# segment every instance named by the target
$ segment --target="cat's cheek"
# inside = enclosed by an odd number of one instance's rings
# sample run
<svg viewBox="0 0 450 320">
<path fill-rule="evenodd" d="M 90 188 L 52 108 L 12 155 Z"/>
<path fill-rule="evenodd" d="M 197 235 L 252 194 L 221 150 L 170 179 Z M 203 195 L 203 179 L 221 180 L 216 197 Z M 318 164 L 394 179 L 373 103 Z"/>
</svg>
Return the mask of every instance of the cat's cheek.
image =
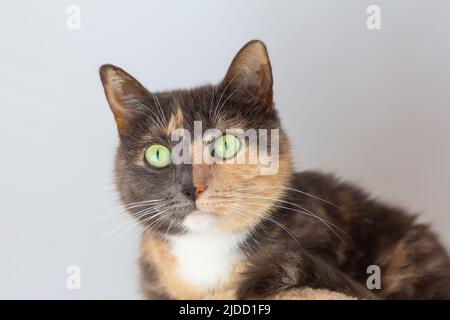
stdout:
<svg viewBox="0 0 450 320">
<path fill-rule="evenodd" d="M 218 220 L 217 216 L 211 213 L 197 210 L 195 210 L 186 216 L 183 222 L 183 226 L 189 231 L 194 232 L 205 232 L 213 230 L 217 225 L 217 220 Z"/>
</svg>

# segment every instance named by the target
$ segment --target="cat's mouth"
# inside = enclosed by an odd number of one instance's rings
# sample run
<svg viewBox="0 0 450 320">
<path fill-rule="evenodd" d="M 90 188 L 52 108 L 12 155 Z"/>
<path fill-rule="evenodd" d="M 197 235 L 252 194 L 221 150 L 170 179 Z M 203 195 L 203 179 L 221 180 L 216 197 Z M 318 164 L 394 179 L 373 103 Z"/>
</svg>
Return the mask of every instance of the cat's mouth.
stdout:
<svg viewBox="0 0 450 320">
<path fill-rule="evenodd" d="M 212 230 L 216 226 L 218 218 L 213 212 L 206 211 L 195 209 L 185 217 L 183 224 L 188 231 L 197 232 L 204 232 Z"/>
</svg>

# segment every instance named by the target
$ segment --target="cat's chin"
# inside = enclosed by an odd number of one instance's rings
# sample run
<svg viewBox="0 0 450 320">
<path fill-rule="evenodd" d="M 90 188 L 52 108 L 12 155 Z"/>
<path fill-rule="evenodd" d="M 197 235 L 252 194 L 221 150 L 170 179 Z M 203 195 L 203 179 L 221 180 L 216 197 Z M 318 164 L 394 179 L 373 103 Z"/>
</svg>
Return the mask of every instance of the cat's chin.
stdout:
<svg viewBox="0 0 450 320">
<path fill-rule="evenodd" d="M 206 211 L 198 210 L 194 210 L 185 217 L 183 224 L 187 231 L 192 232 L 204 232 L 213 231 L 217 224 L 217 216 L 213 213 Z"/>
</svg>

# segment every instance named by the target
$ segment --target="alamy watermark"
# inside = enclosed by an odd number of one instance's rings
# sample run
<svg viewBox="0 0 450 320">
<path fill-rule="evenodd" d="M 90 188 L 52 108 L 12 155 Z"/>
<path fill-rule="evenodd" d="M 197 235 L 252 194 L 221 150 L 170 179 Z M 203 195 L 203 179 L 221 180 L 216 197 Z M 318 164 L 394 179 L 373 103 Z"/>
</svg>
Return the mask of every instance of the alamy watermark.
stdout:
<svg viewBox="0 0 450 320">
<path fill-rule="evenodd" d="M 173 163 L 177 165 L 182 164 L 260 164 L 260 175 L 272 175 L 277 173 L 279 168 L 280 136 L 279 129 L 249 129 L 245 130 L 241 129 L 228 129 L 223 132 L 219 129 L 213 128 L 208 129 L 203 132 L 201 121 L 194 121 L 193 138 L 190 131 L 183 128 L 174 129 L 171 133 L 171 141 L 177 143 L 172 149 L 171 155 Z M 218 158 L 212 155 L 213 146 L 217 139 L 225 135 L 229 135 L 238 139 L 241 147 L 234 156 L 228 159 Z"/>
<path fill-rule="evenodd" d="M 366 13 L 369 15 L 366 21 L 366 25 L 369 30 L 381 30 L 381 10 L 379 6 L 375 5 L 371 5 L 366 9 Z"/>
<path fill-rule="evenodd" d="M 366 273 L 371 275 L 367 278 L 366 285 L 366 286 L 369 290 L 373 290 L 375 289 L 380 290 L 381 288 L 381 270 L 379 266 L 377 265 L 371 265 L 367 267 L 366 272 Z"/>
<path fill-rule="evenodd" d="M 66 270 L 67 277 L 66 282 L 66 286 L 68 290 L 80 290 L 81 288 L 81 268 L 77 265 L 69 265 Z"/>
<path fill-rule="evenodd" d="M 81 10 L 79 6 L 77 5 L 71 5 L 67 7 L 66 12 L 67 14 L 66 25 L 69 30 L 80 30 L 81 28 Z"/>
</svg>

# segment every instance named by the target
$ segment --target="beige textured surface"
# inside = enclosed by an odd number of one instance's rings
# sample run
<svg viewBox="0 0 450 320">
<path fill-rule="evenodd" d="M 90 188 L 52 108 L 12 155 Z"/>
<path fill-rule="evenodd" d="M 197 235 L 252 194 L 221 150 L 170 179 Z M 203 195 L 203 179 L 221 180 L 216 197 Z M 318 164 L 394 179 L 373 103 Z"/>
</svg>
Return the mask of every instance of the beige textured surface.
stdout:
<svg viewBox="0 0 450 320">
<path fill-rule="evenodd" d="M 315 289 L 307 287 L 299 288 L 293 289 L 268 297 L 264 300 L 356 300 L 356 298 L 340 293 L 331 291 L 324 289 Z M 215 294 L 205 297 L 206 300 L 231 300 L 235 299 L 234 291 L 231 290 L 224 293 Z"/>
<path fill-rule="evenodd" d="M 306 287 L 304 288 L 294 289 L 284 292 L 278 294 L 268 298 L 270 300 L 356 300 L 356 298 L 340 293 L 331 291 L 324 289 L 314 289 Z"/>
</svg>

